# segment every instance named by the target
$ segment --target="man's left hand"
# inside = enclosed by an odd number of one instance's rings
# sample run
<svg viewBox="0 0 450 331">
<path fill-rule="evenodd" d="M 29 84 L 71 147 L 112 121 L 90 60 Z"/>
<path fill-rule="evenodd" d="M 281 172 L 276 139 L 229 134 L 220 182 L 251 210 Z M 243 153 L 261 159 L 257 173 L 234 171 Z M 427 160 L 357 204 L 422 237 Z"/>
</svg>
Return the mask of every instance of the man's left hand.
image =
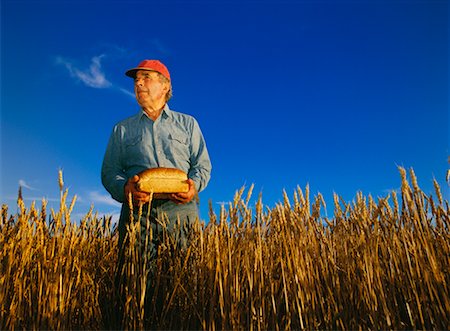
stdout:
<svg viewBox="0 0 450 331">
<path fill-rule="evenodd" d="M 171 200 L 178 204 L 184 204 L 190 202 L 196 196 L 197 192 L 194 182 L 192 179 L 188 179 L 187 182 L 189 186 L 189 188 L 188 192 L 184 193 L 175 193 L 170 195 Z"/>
</svg>

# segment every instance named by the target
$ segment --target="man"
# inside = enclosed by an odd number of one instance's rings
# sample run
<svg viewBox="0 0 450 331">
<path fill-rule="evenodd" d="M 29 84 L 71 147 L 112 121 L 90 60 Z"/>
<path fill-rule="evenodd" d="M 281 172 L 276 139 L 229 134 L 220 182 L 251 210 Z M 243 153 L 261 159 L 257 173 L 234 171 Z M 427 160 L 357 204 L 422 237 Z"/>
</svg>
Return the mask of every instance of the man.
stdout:
<svg viewBox="0 0 450 331">
<path fill-rule="evenodd" d="M 152 226 L 158 231 L 157 223 L 168 221 L 167 228 L 170 231 L 174 229 L 175 223 L 179 220 L 184 224 L 190 225 L 198 216 L 198 209 L 196 195 L 206 187 L 210 179 L 211 165 L 205 142 L 197 121 L 191 116 L 170 110 L 167 104 L 172 95 L 172 87 L 170 74 L 166 66 L 158 60 L 144 60 L 138 66 L 127 71 L 126 75 L 134 79 L 134 90 L 137 101 L 141 108 L 139 113 L 120 122 L 114 127 L 105 153 L 101 172 L 103 185 L 114 199 L 122 203 L 122 208 L 119 223 L 119 244 L 122 245 L 126 231 L 126 225 L 130 219 L 130 212 L 128 198 L 132 197 L 134 220 L 137 220 L 139 205 L 144 205 L 144 213 L 140 220 L 144 228 L 148 215 L 152 222 Z M 139 179 L 137 174 L 145 169 L 158 167 L 177 168 L 188 174 L 189 191 L 185 193 L 179 193 L 167 195 L 155 195 L 150 207 L 149 205 L 150 194 L 137 190 L 136 184 Z"/>
</svg>

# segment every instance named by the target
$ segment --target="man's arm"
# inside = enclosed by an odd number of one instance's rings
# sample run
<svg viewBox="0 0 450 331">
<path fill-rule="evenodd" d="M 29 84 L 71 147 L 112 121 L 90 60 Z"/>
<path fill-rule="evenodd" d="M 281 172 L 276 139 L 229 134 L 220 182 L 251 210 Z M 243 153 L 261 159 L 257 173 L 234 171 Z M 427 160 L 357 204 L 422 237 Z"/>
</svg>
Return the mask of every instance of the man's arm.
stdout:
<svg viewBox="0 0 450 331">
<path fill-rule="evenodd" d="M 124 189 L 127 179 L 122 167 L 120 159 L 121 159 L 120 137 L 119 128 L 115 126 L 109 140 L 105 153 L 102 165 L 101 174 L 102 183 L 106 189 L 116 201 L 123 203 L 125 200 L 125 194 Z"/>
<path fill-rule="evenodd" d="M 196 120 L 194 119 L 191 141 L 191 154 L 190 161 L 191 165 L 190 169 L 188 173 L 188 177 L 193 180 L 196 189 L 199 193 L 206 187 L 210 179 L 212 167 L 211 163 L 207 149 L 205 140 L 198 124 Z"/>
<path fill-rule="evenodd" d="M 190 154 L 190 162 L 191 166 L 188 172 L 188 178 L 189 189 L 187 193 L 181 193 L 171 194 L 170 197 L 174 202 L 182 204 L 187 203 L 194 199 L 200 191 L 202 191 L 208 184 L 212 167 L 204 138 L 197 122 L 194 118 L 191 137 Z"/>
</svg>

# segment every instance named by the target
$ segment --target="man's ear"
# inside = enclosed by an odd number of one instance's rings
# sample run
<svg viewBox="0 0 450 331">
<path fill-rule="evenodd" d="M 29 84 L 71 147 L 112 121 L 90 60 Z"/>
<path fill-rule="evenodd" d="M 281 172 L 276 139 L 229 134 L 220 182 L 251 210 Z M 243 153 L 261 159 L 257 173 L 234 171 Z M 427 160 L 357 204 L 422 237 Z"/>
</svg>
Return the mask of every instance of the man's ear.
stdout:
<svg viewBox="0 0 450 331">
<path fill-rule="evenodd" d="M 169 92 L 169 91 L 171 87 L 170 83 L 166 81 L 164 85 L 165 85 L 164 88 L 164 89 L 166 93 Z"/>
</svg>

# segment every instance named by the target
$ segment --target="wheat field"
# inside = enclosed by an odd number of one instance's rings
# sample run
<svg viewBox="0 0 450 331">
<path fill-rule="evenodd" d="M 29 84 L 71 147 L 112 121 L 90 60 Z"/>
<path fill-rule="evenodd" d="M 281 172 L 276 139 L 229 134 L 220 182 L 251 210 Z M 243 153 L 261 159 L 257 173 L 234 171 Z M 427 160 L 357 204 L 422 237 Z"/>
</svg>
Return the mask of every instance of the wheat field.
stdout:
<svg viewBox="0 0 450 331">
<path fill-rule="evenodd" d="M 109 217 L 100 217 L 91 209 L 82 220 L 71 220 L 71 214 L 77 196 L 69 200 L 60 175 L 61 202 L 58 210 L 48 210 L 46 201 L 26 207 L 19 190 L 17 214 L 10 214 L 7 205 L 2 206 L 0 222 L 0 330 L 26 329 L 31 330 L 175 329 L 226 330 L 355 329 L 450 329 L 450 218 L 449 203 L 442 196 L 439 185 L 435 181 L 435 194 L 427 196 L 419 187 L 414 172 L 400 168 L 401 191 L 378 199 L 358 193 L 353 202 L 345 202 L 338 195 L 334 195 L 334 215 L 330 218 L 322 216 L 324 200 L 320 193 L 311 199 L 309 189 L 297 189 L 291 198 L 285 193 L 281 202 L 272 208 L 263 205 L 262 196 L 251 206 L 252 187 L 237 191 L 233 201 L 216 215 L 210 207 L 209 222 L 195 222 L 187 247 L 180 249 L 173 237 L 166 235 L 156 258 L 151 260 L 142 252 L 140 224 L 129 224 L 123 272 L 118 272 L 118 234 Z"/>
</svg>

